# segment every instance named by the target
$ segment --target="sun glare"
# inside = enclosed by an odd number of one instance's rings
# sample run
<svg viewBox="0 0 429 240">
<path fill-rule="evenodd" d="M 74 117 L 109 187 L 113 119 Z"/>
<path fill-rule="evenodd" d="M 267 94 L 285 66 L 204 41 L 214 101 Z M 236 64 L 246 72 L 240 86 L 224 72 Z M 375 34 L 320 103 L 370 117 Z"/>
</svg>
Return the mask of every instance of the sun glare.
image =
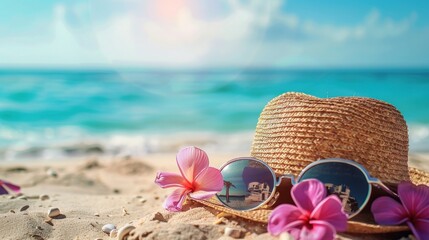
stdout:
<svg viewBox="0 0 429 240">
<path fill-rule="evenodd" d="M 155 8 L 156 16 L 165 21 L 175 21 L 179 16 L 182 9 L 187 7 L 187 2 L 184 0 L 157 0 L 155 3 Z"/>
</svg>

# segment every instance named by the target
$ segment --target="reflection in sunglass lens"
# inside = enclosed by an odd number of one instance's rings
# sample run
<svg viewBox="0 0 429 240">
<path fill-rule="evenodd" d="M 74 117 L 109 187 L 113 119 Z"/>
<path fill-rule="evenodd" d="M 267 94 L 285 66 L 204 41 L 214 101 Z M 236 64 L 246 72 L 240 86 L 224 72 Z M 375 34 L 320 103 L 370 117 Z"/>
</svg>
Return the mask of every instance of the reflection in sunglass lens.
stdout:
<svg viewBox="0 0 429 240">
<path fill-rule="evenodd" d="M 269 168 L 260 162 L 250 159 L 242 159 L 233 161 L 224 167 L 221 171 L 224 181 L 224 186 L 221 192 L 217 194 L 218 199 L 224 203 L 227 206 L 233 209 L 240 210 L 248 210 L 259 206 L 267 201 L 271 195 L 274 187 L 275 177 Z"/>
<path fill-rule="evenodd" d="M 345 212 L 352 216 L 360 210 L 366 203 L 370 194 L 370 186 L 363 172 L 355 166 L 346 163 L 336 162 L 326 162 L 314 166 L 305 171 L 300 177 L 299 181 L 312 178 L 316 178 L 325 184 L 328 194 L 335 194 L 341 199 Z"/>
</svg>

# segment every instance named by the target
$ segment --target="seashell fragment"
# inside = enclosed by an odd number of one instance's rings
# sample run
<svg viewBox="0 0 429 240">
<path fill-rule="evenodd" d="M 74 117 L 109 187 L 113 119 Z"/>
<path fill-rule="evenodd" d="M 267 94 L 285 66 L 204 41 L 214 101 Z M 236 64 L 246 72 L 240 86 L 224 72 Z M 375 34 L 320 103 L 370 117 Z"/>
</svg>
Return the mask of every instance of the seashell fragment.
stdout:
<svg viewBox="0 0 429 240">
<path fill-rule="evenodd" d="M 124 226 L 118 230 L 117 239 L 120 240 L 126 240 L 127 238 L 127 237 L 131 231 L 135 229 L 135 227 L 131 225 L 128 225 L 128 224 Z"/>
<path fill-rule="evenodd" d="M 110 233 L 110 235 L 109 233 L 110 238 L 115 238 L 117 236 L 118 232 L 118 230 L 117 229 L 113 229 Z"/>
<path fill-rule="evenodd" d="M 228 227 L 226 227 L 224 231 L 224 235 L 234 238 L 241 238 L 243 232 L 239 229 Z"/>
<path fill-rule="evenodd" d="M 48 217 L 52 218 L 60 215 L 61 213 L 59 209 L 57 208 L 50 208 L 48 211 Z"/>
<path fill-rule="evenodd" d="M 106 224 L 102 227 L 102 231 L 105 233 L 110 234 L 111 231 L 117 228 L 116 227 L 116 226 L 112 224 Z"/>
</svg>

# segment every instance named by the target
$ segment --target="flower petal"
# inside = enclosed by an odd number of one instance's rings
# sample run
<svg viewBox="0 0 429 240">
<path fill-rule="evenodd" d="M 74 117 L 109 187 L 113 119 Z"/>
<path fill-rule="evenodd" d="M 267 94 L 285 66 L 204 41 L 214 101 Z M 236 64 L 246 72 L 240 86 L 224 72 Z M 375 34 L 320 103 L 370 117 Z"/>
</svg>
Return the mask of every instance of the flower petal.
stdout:
<svg viewBox="0 0 429 240">
<path fill-rule="evenodd" d="M 314 179 L 309 179 L 303 181 L 292 187 L 291 192 L 292 197 L 296 205 L 300 208 L 306 210 L 310 214 L 314 209 L 326 196 L 326 189 L 323 183 L 318 180 Z"/>
<path fill-rule="evenodd" d="M 183 203 L 186 198 L 186 195 L 191 191 L 184 188 L 178 188 L 169 196 L 167 198 L 164 202 L 163 207 L 167 210 L 174 212 L 176 212 L 181 211 Z"/>
<path fill-rule="evenodd" d="M 418 220 L 414 220 L 413 223 L 409 222 L 407 222 L 408 225 L 417 239 L 422 240 L 429 240 L 429 219 L 416 219 Z"/>
<path fill-rule="evenodd" d="M 212 197 L 217 193 L 220 191 L 197 191 L 195 192 L 191 192 L 189 195 L 191 198 L 200 200 L 207 199 Z"/>
<path fill-rule="evenodd" d="M 404 223 L 408 218 L 408 214 L 404 207 L 399 203 L 393 199 L 389 197 L 380 197 L 375 200 L 374 201 L 371 207 L 371 210 L 375 220 L 378 224 L 385 225 L 398 225 Z"/>
<path fill-rule="evenodd" d="M 1 184 L 0 186 L 0 195 L 7 194 L 8 194 L 8 192 Z"/>
<path fill-rule="evenodd" d="M 224 184 L 223 179 L 221 172 L 217 169 L 212 167 L 208 167 L 207 169 L 200 174 L 197 178 L 194 183 L 194 192 L 189 195 L 193 198 L 200 199 L 205 199 L 210 197 L 214 195 L 222 190 Z"/>
<path fill-rule="evenodd" d="M 192 184 L 199 174 L 203 171 L 209 166 L 209 162 L 207 154 L 202 150 L 198 148 L 194 147 L 187 147 L 180 150 L 176 157 L 177 164 L 183 177 L 192 185 Z"/>
<path fill-rule="evenodd" d="M 409 182 L 403 182 L 398 185 L 398 194 L 402 203 L 410 215 L 413 216 L 421 209 L 429 205 L 429 187 L 425 185 L 419 185 L 417 186 Z"/>
<path fill-rule="evenodd" d="M 427 206 L 423 208 L 418 210 L 418 211 L 414 217 L 414 218 L 419 219 L 429 219 L 429 205 L 427 205 Z"/>
<path fill-rule="evenodd" d="M 2 180 L 0 180 L 1 183 L 2 181 L 4 185 L 5 185 L 10 189 L 15 192 L 19 192 L 20 191 L 20 187 L 9 182 Z"/>
<path fill-rule="evenodd" d="M 159 185 L 162 188 L 177 187 L 186 188 L 190 188 L 189 184 L 187 182 L 181 175 L 173 173 L 163 172 L 158 172 L 156 176 L 155 183 Z"/>
<path fill-rule="evenodd" d="M 270 215 L 268 221 L 268 225 L 267 229 L 272 235 L 277 236 L 283 232 L 287 231 L 287 228 L 291 228 L 292 227 L 287 225 L 295 221 L 300 221 L 300 217 L 302 213 L 297 207 L 289 204 L 282 204 L 275 208 Z"/>
<path fill-rule="evenodd" d="M 314 210 L 310 216 L 310 219 L 322 220 L 328 223 L 334 227 L 338 231 L 345 231 L 347 227 L 347 223 L 348 217 L 342 208 L 342 204 L 336 195 L 331 195 L 326 198 L 319 203 Z"/>
<path fill-rule="evenodd" d="M 299 240 L 331 240 L 335 239 L 336 232 L 335 227 L 324 221 L 319 221 L 315 220 L 313 221 L 309 221 L 312 226 L 311 230 L 305 226 L 302 228 Z"/>
</svg>

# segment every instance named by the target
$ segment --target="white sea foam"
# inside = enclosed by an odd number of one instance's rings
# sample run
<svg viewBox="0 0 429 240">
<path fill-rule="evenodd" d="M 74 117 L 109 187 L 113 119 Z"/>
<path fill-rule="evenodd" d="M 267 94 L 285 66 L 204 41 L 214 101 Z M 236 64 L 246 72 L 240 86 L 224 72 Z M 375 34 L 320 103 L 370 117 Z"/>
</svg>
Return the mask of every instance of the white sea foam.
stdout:
<svg viewBox="0 0 429 240">
<path fill-rule="evenodd" d="M 0 160 L 6 161 L 25 160 L 31 159 L 40 160 L 57 160 L 92 156 L 113 157 L 124 157 L 128 156 L 141 157 L 154 153 L 175 153 L 182 147 L 191 145 L 200 147 L 209 152 L 224 153 L 249 153 L 253 136 L 253 131 L 246 131 L 229 133 L 209 132 L 181 132 L 168 134 L 140 133 L 126 133 L 90 134 L 85 132 L 78 128 L 70 127 L 66 127 L 59 129 L 45 129 L 39 132 L 4 129 L 0 130 L 0 138 L 4 142 L 0 147 Z M 429 126 L 425 125 L 411 125 L 409 128 L 409 139 L 410 153 L 425 153 L 429 152 Z"/>
<path fill-rule="evenodd" d="M 426 153 L 429 152 L 429 126 L 427 125 L 412 125 L 410 126 L 409 127 L 409 142 L 410 152 L 422 152 Z"/>
<path fill-rule="evenodd" d="M 182 147 L 191 145 L 200 147 L 206 151 L 227 153 L 234 152 L 242 153 L 250 151 L 251 142 L 253 137 L 253 132 L 246 132 L 226 133 L 204 132 L 184 132 L 172 134 L 120 133 L 105 135 L 90 136 L 86 134 L 75 134 L 76 138 L 70 138 L 70 136 L 62 140 L 60 138 L 54 139 L 50 139 L 44 138 L 45 141 L 34 142 L 33 134 L 27 133 L 23 139 L 24 140 L 0 149 L 0 159 L 7 161 L 35 159 L 38 160 L 57 160 L 92 156 L 117 157 L 124 157 L 128 156 L 139 157 L 143 157 L 148 154 L 155 153 L 169 153 L 176 152 Z"/>
</svg>

